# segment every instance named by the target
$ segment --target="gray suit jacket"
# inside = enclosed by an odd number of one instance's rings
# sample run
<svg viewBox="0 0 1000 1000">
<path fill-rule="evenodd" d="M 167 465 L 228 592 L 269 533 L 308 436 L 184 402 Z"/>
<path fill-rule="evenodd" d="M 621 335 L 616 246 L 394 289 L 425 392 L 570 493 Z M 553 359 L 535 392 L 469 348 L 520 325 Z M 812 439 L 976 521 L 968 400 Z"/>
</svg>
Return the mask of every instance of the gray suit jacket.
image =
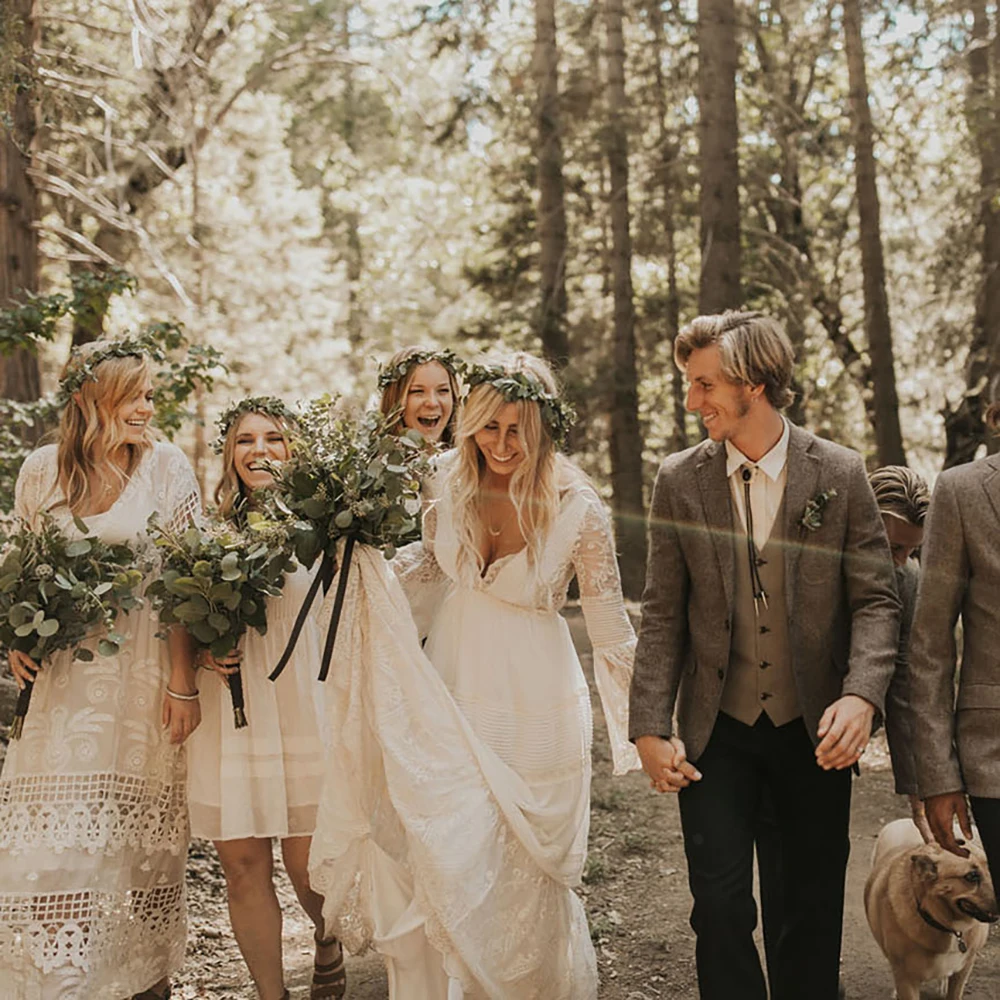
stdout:
<svg viewBox="0 0 1000 1000">
<path fill-rule="evenodd" d="M 793 673 L 805 723 L 813 738 L 824 709 L 843 694 L 859 694 L 881 711 L 896 657 L 899 613 L 892 562 L 882 522 L 859 454 L 792 426 L 787 459 L 785 573 Z M 708 441 L 664 460 L 656 480 L 650 514 L 648 571 L 630 701 L 630 737 L 674 735 L 673 717 L 676 703 L 679 732 L 693 761 L 702 754 L 715 723 L 730 657 L 734 591 L 734 560 L 737 550 L 724 445 Z M 812 531 L 800 524 L 808 502 L 823 490 L 838 493 L 827 504 L 820 527 Z"/>
<path fill-rule="evenodd" d="M 896 569 L 896 584 L 902 607 L 900 622 L 899 645 L 894 673 L 886 695 L 885 726 L 897 794 L 914 795 L 918 793 L 916 770 L 913 717 L 910 706 L 909 647 L 920 576 L 920 565 L 912 558 L 902 567 Z"/>
<path fill-rule="evenodd" d="M 1000 797 L 1000 456 L 994 456 L 943 472 L 937 481 L 927 522 L 922 560 L 923 570 L 912 635 L 910 659 L 911 709 L 915 722 L 917 772 L 920 794 L 924 797 L 965 789 L 976 797 Z M 956 705 L 955 694 L 956 643 L 955 628 L 959 614 L 963 621 L 964 645 Z"/>
</svg>

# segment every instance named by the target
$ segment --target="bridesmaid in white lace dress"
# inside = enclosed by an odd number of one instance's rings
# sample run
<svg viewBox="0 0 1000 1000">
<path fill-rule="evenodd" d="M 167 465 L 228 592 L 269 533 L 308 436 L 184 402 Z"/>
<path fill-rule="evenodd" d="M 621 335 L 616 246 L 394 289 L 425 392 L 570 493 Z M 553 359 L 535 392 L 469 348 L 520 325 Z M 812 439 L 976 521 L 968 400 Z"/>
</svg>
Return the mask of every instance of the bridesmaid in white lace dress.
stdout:
<svg viewBox="0 0 1000 1000">
<path fill-rule="evenodd" d="M 424 519 L 425 557 L 400 570 L 410 597 L 446 576 L 452 584 L 431 622 L 424 659 L 415 643 L 415 629 L 403 630 L 393 581 L 384 582 L 375 556 L 362 563 L 345 612 L 353 622 L 332 674 L 331 707 L 337 728 L 339 773 L 354 768 L 358 788 L 325 788 L 309 867 L 331 924 L 340 928 L 352 949 L 374 944 L 387 961 L 391 997 L 407 1000 L 471 997 L 498 1000 L 597 1000 L 597 969 L 583 907 L 573 888 L 579 884 L 587 851 L 592 728 L 589 690 L 561 610 L 571 578 L 577 576 L 617 774 L 639 766 L 627 734 L 628 691 L 635 640 L 622 600 L 611 526 L 604 506 L 584 475 L 555 449 L 566 416 L 546 366 L 528 355 L 513 355 L 490 369 L 471 369 L 472 388 L 461 416 L 455 457 L 443 478 L 440 498 Z"/>
<path fill-rule="evenodd" d="M 168 644 L 156 637 L 157 621 L 145 607 L 122 618 L 116 628 L 128 638 L 117 656 L 74 662 L 66 651 L 39 665 L 22 654 L 11 654 L 11 667 L 20 683 L 34 676 L 34 692 L 21 739 L 11 743 L 0 780 L 0 996 L 17 1000 L 67 998 L 114 1000 L 138 994 L 145 1000 L 169 995 L 168 975 L 183 963 L 186 933 L 184 879 L 188 835 L 183 742 L 200 720 L 190 646 L 183 631 L 173 633 Z M 58 444 L 41 447 L 26 459 L 17 481 L 15 513 L 31 527 L 47 512 L 68 535 L 77 535 L 74 514 L 104 541 L 136 543 L 154 511 L 166 523 L 180 526 L 200 510 L 199 492 L 191 466 L 179 448 L 153 439 L 148 425 L 153 412 L 149 362 L 140 350 L 104 342 L 90 345 L 72 358 L 63 382 L 71 396 L 63 413 Z"/>
<path fill-rule="evenodd" d="M 267 678 L 280 659 L 311 580 L 311 572 L 301 567 L 287 577 L 281 598 L 268 598 L 266 635 L 250 630 L 244 639 L 242 655 L 217 660 L 203 653 L 204 661 L 221 675 L 234 672 L 233 663 L 240 662 L 248 726 L 237 730 L 233 723 L 231 700 L 222 676 L 208 676 L 201 683 L 203 721 L 188 746 L 188 782 L 192 835 L 213 840 L 226 876 L 229 910 L 234 934 L 262 1000 L 286 998 L 282 953 L 282 913 L 273 882 L 272 838 L 279 838 L 285 867 L 301 904 L 316 926 L 316 955 L 311 1000 L 344 997 L 347 979 L 339 940 L 323 940 L 322 899 L 309 886 L 307 862 L 324 768 L 324 752 L 318 723 L 320 639 L 314 613 L 307 618 L 290 661 L 274 683 Z M 279 398 L 251 396 L 230 408 L 220 419 L 223 474 L 214 495 L 221 516 L 241 519 L 254 491 L 274 484 L 264 462 L 288 459 L 288 431 L 293 417 Z"/>
</svg>

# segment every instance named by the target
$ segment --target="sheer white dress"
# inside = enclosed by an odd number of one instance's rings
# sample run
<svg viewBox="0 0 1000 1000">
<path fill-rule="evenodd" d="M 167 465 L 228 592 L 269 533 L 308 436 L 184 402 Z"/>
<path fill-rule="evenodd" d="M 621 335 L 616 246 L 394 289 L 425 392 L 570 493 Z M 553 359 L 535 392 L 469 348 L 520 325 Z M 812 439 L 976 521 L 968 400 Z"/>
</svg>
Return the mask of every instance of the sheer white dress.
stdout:
<svg viewBox="0 0 1000 1000">
<path fill-rule="evenodd" d="M 338 656 L 330 697 L 335 773 L 354 777 L 326 784 L 309 866 L 314 887 L 325 896 L 325 916 L 352 951 L 372 944 L 386 959 L 391 996 L 403 1000 L 438 1000 L 462 996 L 500 1000 L 596 1000 L 596 962 L 583 907 L 573 889 L 580 881 L 587 848 L 592 727 L 589 691 L 565 621 L 559 614 L 572 576 L 577 576 L 617 774 L 640 765 L 627 736 L 627 704 L 635 639 L 622 600 L 610 522 L 603 504 L 590 487 L 581 483 L 566 490 L 536 571 L 523 551 L 493 564 L 483 578 L 464 579 L 457 566 L 457 541 L 447 496 L 425 518 L 425 544 L 396 563 L 409 595 L 450 583 L 431 623 L 424 656 L 399 584 L 375 555 L 362 548 L 360 571 L 352 576 L 344 621 L 351 622 Z"/>
<path fill-rule="evenodd" d="M 188 836 L 184 748 L 171 745 L 161 722 L 162 701 L 170 670 L 166 643 L 156 637 L 157 620 L 143 607 L 120 619 L 116 628 L 128 637 L 118 656 L 73 662 L 68 651 L 55 656 L 38 675 L 21 740 L 11 742 L 0 781 L 0 997 L 12 1000 L 67 998 L 118 1000 L 149 988 L 183 963 L 186 939 L 184 879 Z M 166 524 L 181 525 L 200 511 L 198 487 L 187 457 L 172 444 L 159 443 L 147 454 L 113 506 L 105 513 L 83 519 L 90 531 L 108 542 L 133 542 L 145 534 L 147 518 L 155 511 Z M 25 461 L 17 482 L 15 512 L 30 525 L 47 509 L 68 536 L 79 534 L 65 505 L 51 508 L 63 497 L 57 483 L 55 445 L 40 448 Z"/>
<path fill-rule="evenodd" d="M 188 789 L 192 835 L 215 840 L 303 836 L 312 835 L 324 769 L 324 751 L 319 725 L 322 697 L 321 685 L 316 681 L 320 658 L 320 639 L 315 613 L 309 615 L 300 633 L 294 653 L 275 683 L 267 678 L 281 657 L 314 572 L 300 566 L 287 577 L 281 597 L 267 598 L 267 632 L 263 636 L 251 629 L 246 634 L 241 672 L 248 725 L 238 730 L 233 724 L 232 703 L 224 676 L 207 670 L 201 672 L 202 723 L 187 741 Z"/>
</svg>

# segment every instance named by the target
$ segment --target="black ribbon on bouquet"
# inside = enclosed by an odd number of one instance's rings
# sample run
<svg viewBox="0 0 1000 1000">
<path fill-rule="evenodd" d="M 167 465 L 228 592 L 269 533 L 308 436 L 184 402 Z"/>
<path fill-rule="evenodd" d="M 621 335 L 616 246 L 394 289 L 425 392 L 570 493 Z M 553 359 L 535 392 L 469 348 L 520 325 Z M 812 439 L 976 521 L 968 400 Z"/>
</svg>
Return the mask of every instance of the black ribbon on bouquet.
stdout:
<svg viewBox="0 0 1000 1000">
<path fill-rule="evenodd" d="M 270 681 L 275 681 L 285 668 L 294 650 L 307 617 L 321 586 L 325 597 L 328 592 L 337 568 L 336 560 L 324 551 L 319 568 L 304 599 L 283 653 L 277 665 L 269 676 Z M 346 539 L 332 614 L 326 637 L 318 680 L 325 681 L 328 674 L 346 592 L 346 586 L 356 537 L 350 534 Z"/>
<path fill-rule="evenodd" d="M 23 730 L 24 720 L 30 704 L 33 688 L 33 681 L 25 681 L 25 685 L 21 690 L 16 704 L 14 717 L 12 721 L 8 737 L 12 740 L 20 739 Z"/>
</svg>

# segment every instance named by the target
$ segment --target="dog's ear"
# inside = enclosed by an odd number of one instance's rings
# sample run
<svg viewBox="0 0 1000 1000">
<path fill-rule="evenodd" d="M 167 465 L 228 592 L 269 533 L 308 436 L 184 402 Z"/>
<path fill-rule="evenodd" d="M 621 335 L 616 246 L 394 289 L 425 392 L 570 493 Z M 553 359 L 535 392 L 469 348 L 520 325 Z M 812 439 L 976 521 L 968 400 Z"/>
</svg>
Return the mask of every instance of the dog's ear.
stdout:
<svg viewBox="0 0 1000 1000">
<path fill-rule="evenodd" d="M 933 882 L 937 880 L 938 876 L 938 870 L 936 861 L 925 853 L 915 853 L 911 855 L 911 864 L 914 875 L 922 881 Z"/>
</svg>

